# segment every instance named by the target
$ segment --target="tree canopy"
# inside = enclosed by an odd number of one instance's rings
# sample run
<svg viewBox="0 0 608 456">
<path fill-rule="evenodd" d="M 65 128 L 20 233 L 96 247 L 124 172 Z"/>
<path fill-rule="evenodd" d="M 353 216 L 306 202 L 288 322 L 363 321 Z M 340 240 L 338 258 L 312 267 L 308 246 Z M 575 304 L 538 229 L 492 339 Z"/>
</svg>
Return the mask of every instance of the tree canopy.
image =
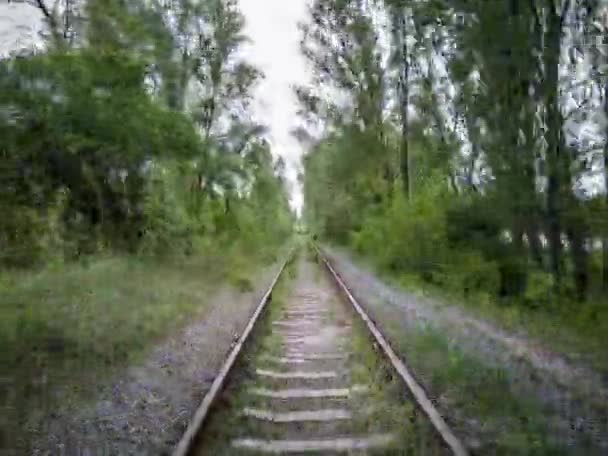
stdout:
<svg viewBox="0 0 608 456">
<path fill-rule="evenodd" d="M 26 50 L 0 61 L 0 180 L 5 188 L 0 197 L 3 216 L 0 225 L 0 262 L 6 265 L 26 266 L 45 262 L 49 256 L 72 258 L 109 249 L 150 254 L 192 252 L 203 235 L 231 242 L 259 231 L 265 238 L 248 240 L 270 243 L 284 239 L 291 229 L 291 214 L 283 178 L 275 167 L 263 126 L 252 123 L 249 108 L 252 90 L 261 73 L 238 55 L 239 46 L 245 41 L 242 16 L 234 0 L 159 2 L 106 0 L 91 2 L 68 1 L 61 9 L 54 9 L 43 0 L 29 3 L 45 16 L 44 48 L 35 52 Z"/>
<path fill-rule="evenodd" d="M 608 289 L 608 244 L 604 221 L 608 152 L 606 134 L 607 49 L 601 38 L 606 32 L 606 5 L 596 1 L 539 1 L 510 0 L 500 1 L 385 0 L 377 2 L 316 0 L 311 7 L 308 25 L 303 28 L 303 49 L 315 69 L 318 85 L 299 88 L 302 116 L 311 125 L 324 125 L 324 131 L 305 160 L 306 219 L 323 237 L 350 245 L 377 258 L 383 266 L 417 275 L 423 280 L 469 293 L 473 288 L 496 296 L 534 299 L 542 286 L 544 296 L 571 296 L 583 301 L 600 289 Z M 603 243 L 603 256 L 595 247 Z"/>
</svg>

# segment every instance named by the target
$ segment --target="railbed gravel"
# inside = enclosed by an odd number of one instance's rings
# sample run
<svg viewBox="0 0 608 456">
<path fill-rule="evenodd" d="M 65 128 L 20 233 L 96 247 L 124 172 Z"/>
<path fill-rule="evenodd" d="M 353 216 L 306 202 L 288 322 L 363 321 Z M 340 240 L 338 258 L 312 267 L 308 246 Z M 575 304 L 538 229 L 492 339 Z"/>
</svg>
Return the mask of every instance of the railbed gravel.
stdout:
<svg viewBox="0 0 608 456">
<path fill-rule="evenodd" d="M 439 299 L 412 293 L 391 285 L 377 277 L 369 267 L 343 249 L 325 246 L 323 250 L 356 297 L 360 299 L 371 316 L 388 334 L 389 338 L 398 339 L 400 330 L 429 327 L 441 333 L 448 341 L 489 368 L 506 368 L 510 393 L 516 397 L 530 397 L 541 403 L 554 438 L 575 454 L 581 454 L 577 448 L 586 439 L 593 441 L 598 454 L 608 454 L 608 382 L 599 374 L 586 366 L 574 364 L 561 355 L 550 351 L 522 334 L 510 334 L 485 321 L 467 315 L 466 311 Z M 500 429 L 491 430 L 491 423 L 482 423 L 475 417 L 467 417 L 450 408 L 450 398 L 445 395 L 437 398 L 439 405 L 453 422 L 465 432 L 470 447 L 479 446 L 481 440 L 494 437 Z M 429 384 L 428 379 L 421 378 L 423 383 Z"/>
<path fill-rule="evenodd" d="M 27 454 L 46 455 L 94 455 L 169 454 L 179 440 L 233 344 L 240 334 L 273 277 L 278 265 L 260 270 L 256 278 L 257 289 L 252 292 L 242 292 L 225 284 L 208 296 L 208 309 L 201 318 L 191 323 L 180 332 L 152 349 L 142 362 L 119 371 L 110 380 L 99 385 L 97 398 L 86 404 L 65 406 L 39 419 L 36 429 L 29 429 L 34 445 Z"/>
</svg>

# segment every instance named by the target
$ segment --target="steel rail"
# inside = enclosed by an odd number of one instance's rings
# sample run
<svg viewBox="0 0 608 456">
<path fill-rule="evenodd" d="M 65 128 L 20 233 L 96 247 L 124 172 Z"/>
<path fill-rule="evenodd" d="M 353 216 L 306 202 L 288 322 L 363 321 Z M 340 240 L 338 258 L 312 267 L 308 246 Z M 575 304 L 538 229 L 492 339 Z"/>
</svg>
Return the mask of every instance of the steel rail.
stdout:
<svg viewBox="0 0 608 456">
<path fill-rule="evenodd" d="M 221 367 L 210 388 L 205 395 L 193 418 L 179 442 L 172 453 L 173 456 L 187 456 L 192 449 L 192 446 L 205 421 L 209 415 L 210 409 L 221 392 L 228 376 L 237 359 L 260 316 L 271 299 L 271 294 L 284 270 L 293 256 L 294 252 L 293 250 L 288 253 L 286 260 L 285 260 L 256 308 L 242 334 Z"/>
<path fill-rule="evenodd" d="M 339 275 L 335 270 L 319 248 L 313 243 L 313 247 L 331 275 L 354 308 L 357 313 L 366 324 L 373 336 L 375 340 L 382 349 L 385 355 L 389 360 L 394 368 L 399 374 L 408 387 L 418 405 L 428 417 L 435 429 L 455 456 L 468 456 L 468 452 L 465 446 L 456 436 L 432 403 L 421 386 L 416 381 L 404 362 L 399 358 L 386 339 L 355 298 Z"/>
</svg>

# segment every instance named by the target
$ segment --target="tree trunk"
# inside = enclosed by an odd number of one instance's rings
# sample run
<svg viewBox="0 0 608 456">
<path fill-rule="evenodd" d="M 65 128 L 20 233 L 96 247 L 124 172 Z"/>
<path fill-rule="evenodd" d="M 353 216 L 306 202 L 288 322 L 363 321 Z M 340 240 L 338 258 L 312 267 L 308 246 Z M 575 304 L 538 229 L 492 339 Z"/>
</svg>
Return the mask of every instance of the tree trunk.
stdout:
<svg viewBox="0 0 608 456">
<path fill-rule="evenodd" d="M 544 263 L 543 258 L 542 247 L 539 234 L 538 224 L 534 221 L 529 220 L 525 231 L 529 246 L 531 256 L 534 262 L 542 269 L 544 269 Z"/>
<path fill-rule="evenodd" d="M 608 289 L 608 236 L 605 235 L 602 241 L 602 247 L 603 265 L 602 278 L 603 288 L 606 292 Z M 605 143 L 603 152 L 604 164 L 604 174 L 605 196 L 605 201 L 608 205 L 608 122 L 605 128 Z M 606 118 L 608 118 L 608 81 L 604 81 L 604 113 Z"/>
<path fill-rule="evenodd" d="M 608 291 L 608 237 L 603 237 L 602 242 L 602 256 L 603 260 L 602 279 L 602 287 L 604 291 Z"/>
<path fill-rule="evenodd" d="M 181 64 L 178 84 L 178 91 L 176 103 L 176 108 L 179 112 L 184 111 L 185 105 L 186 92 L 190 76 L 190 71 L 189 67 L 191 64 L 190 57 L 188 52 L 185 48 L 182 52 Z"/>
<path fill-rule="evenodd" d="M 395 8 L 393 11 L 393 22 L 395 29 L 395 34 L 400 51 L 401 65 L 402 65 L 399 78 L 400 86 L 400 105 L 401 127 L 400 162 L 400 168 L 404 193 L 408 199 L 411 197 L 411 186 L 410 167 L 408 137 L 408 126 L 409 121 L 408 117 L 409 97 L 409 66 L 407 40 L 407 17 L 405 8 L 401 9 Z"/>
<path fill-rule="evenodd" d="M 224 213 L 227 214 L 231 211 L 230 199 L 229 196 L 225 196 L 224 201 Z"/>
<path fill-rule="evenodd" d="M 548 238 L 550 253 L 550 268 L 557 286 L 561 281 L 561 268 L 560 264 L 562 248 L 561 237 L 561 225 L 559 217 L 558 194 L 556 179 L 550 175 L 547 199 L 547 212 Z"/>
<path fill-rule="evenodd" d="M 560 286 L 562 275 L 561 259 L 562 255 L 562 200 L 564 196 L 564 191 L 572 191 L 567 186 L 571 185 L 563 134 L 562 135 L 563 117 L 560 110 L 559 95 L 559 65 L 560 59 L 563 21 L 568 9 L 568 1 L 560 13 L 556 12 L 551 0 L 550 5 L 546 10 L 547 14 L 544 59 L 545 77 L 543 94 L 545 98 L 546 118 L 546 130 L 548 177 L 547 200 L 547 212 L 548 238 L 550 246 L 551 270 L 554 277 L 556 287 Z"/>
<path fill-rule="evenodd" d="M 589 279 L 588 278 L 588 260 L 589 254 L 585 247 L 586 231 L 583 226 L 573 226 L 568 229 L 568 235 L 573 264 L 574 281 L 577 299 L 582 302 L 586 297 Z"/>
</svg>

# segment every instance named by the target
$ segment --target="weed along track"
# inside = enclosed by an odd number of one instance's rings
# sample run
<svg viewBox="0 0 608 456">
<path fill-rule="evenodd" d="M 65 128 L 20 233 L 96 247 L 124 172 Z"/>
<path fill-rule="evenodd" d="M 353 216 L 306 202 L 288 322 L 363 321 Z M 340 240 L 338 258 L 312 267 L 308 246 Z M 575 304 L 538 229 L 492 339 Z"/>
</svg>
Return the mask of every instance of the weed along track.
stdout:
<svg viewBox="0 0 608 456">
<path fill-rule="evenodd" d="M 225 374 L 225 381 L 216 380 L 217 391 L 208 393 L 194 421 L 177 448 L 175 455 L 320 454 L 436 455 L 467 454 L 439 416 L 439 427 L 431 404 L 421 404 L 416 391 L 389 358 L 381 355 L 384 348 L 371 331 L 358 308 L 349 305 L 339 293 L 341 282 L 325 272 L 322 259 L 319 264 L 302 255 L 286 266 L 272 293 L 272 301 L 260 306 L 258 318 L 253 320 L 231 355 L 232 359 L 220 375 Z"/>
</svg>

